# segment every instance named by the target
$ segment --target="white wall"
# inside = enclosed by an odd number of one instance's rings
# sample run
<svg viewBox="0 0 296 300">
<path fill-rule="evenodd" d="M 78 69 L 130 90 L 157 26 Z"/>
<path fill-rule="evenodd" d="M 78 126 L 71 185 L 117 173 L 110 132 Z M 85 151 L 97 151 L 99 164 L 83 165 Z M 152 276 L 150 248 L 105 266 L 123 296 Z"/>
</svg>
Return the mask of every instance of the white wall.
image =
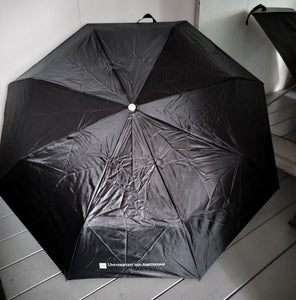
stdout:
<svg viewBox="0 0 296 300">
<path fill-rule="evenodd" d="M 252 16 L 249 20 L 249 26 L 245 26 L 245 20 L 249 11 L 258 4 L 262 4 L 266 6 L 281 7 L 290 7 L 296 9 L 296 0 L 204 0 L 200 0 L 200 7 L 199 28 L 205 35 L 211 39 L 220 47 L 261 80 L 265 85 L 265 91 L 268 93 L 283 88 L 287 79 L 290 75 L 285 64 L 263 31 Z"/>
<path fill-rule="evenodd" d="M 7 88 L 8 84 L 24 72 L 82 26 L 87 23 L 122 22 L 135 22 L 149 11 L 157 21 L 163 21 L 186 20 L 193 24 L 194 20 L 194 16 L 195 0 L 84 0 L 0 0 L 0 39 L 1 43 L 0 52 L 0 132 L 1 132 Z"/>
</svg>

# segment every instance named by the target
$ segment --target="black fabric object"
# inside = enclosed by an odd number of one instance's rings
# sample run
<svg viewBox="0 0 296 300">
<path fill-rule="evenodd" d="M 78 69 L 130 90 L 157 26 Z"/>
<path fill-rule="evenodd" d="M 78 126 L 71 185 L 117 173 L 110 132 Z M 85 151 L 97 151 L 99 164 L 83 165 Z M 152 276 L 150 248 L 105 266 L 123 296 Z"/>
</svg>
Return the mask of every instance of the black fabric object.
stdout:
<svg viewBox="0 0 296 300">
<path fill-rule="evenodd" d="M 296 49 L 295 45 L 296 37 L 296 11 L 291 8 L 282 8 L 268 7 L 262 10 L 262 8 L 258 6 L 259 8 L 251 13 L 262 28 L 277 50 L 283 59 L 293 77 L 296 77 Z"/>
<path fill-rule="evenodd" d="M 278 188 L 278 182 L 262 83 L 222 51 L 186 21 L 128 24 L 91 24 L 84 27 L 19 78 L 9 85 L 0 151 L 1 172 L 0 194 L 37 239 L 68 279 L 92 277 L 118 277 L 135 276 L 200 278 L 238 233 Z"/>
</svg>

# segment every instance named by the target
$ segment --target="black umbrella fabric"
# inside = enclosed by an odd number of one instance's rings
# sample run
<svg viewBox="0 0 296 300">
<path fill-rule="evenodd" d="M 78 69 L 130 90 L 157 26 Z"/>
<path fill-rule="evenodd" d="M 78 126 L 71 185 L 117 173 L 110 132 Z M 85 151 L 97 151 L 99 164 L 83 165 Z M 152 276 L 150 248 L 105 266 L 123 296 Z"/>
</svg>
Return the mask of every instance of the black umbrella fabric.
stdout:
<svg viewBox="0 0 296 300">
<path fill-rule="evenodd" d="M 163 277 L 177 276 L 200 278 L 220 254 L 278 187 L 278 183 L 266 110 L 263 84 L 217 47 L 186 21 L 177 22 L 126 24 L 93 24 L 85 26 L 17 80 L 9 85 L 0 153 L 1 163 L 0 191 L 2 196 L 68 278 L 144 276 Z"/>
<path fill-rule="evenodd" d="M 283 59 L 292 75 L 296 78 L 296 49 L 295 45 L 296 37 L 296 11 L 291 8 L 284 8 L 266 7 L 262 5 L 258 5 L 251 11 L 249 15 L 253 15 L 256 20 L 262 28 L 277 50 Z"/>
</svg>

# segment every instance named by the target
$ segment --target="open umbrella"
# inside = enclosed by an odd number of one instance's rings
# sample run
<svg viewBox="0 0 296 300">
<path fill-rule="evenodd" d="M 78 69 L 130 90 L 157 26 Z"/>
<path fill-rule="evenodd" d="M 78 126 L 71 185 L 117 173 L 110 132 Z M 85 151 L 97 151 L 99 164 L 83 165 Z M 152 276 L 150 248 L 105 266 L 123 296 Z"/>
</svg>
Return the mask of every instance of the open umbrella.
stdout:
<svg viewBox="0 0 296 300">
<path fill-rule="evenodd" d="M 0 153 L 1 171 L 0 192 L 4 198 L 68 278 L 128 276 L 176 276 L 200 278 L 230 242 L 274 192 L 278 186 L 264 96 L 263 84 L 217 47 L 186 21 L 178 22 L 126 24 L 93 24 L 85 26 L 18 79 L 9 85 Z"/>
</svg>

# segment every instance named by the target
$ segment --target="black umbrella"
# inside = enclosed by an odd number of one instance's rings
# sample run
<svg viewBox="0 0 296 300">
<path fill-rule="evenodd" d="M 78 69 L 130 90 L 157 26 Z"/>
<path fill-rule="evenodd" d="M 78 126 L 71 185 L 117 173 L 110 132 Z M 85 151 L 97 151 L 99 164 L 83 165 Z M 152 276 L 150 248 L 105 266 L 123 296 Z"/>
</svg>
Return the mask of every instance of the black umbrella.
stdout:
<svg viewBox="0 0 296 300">
<path fill-rule="evenodd" d="M 296 49 L 295 45 L 296 37 L 296 12 L 293 8 L 288 8 L 266 7 L 260 4 L 252 9 L 247 18 L 246 24 L 248 24 L 249 15 L 253 15 L 256 20 L 274 45 L 277 50 L 282 57 L 287 66 L 294 77 L 296 77 Z"/>
<path fill-rule="evenodd" d="M 296 39 L 296 11 L 291 8 L 286 8 L 266 7 L 261 4 L 253 8 L 250 12 L 245 23 L 248 25 L 248 19 L 252 14 L 262 28 L 281 56 L 289 69 L 290 72 L 295 79 L 296 75 L 296 49 L 295 45 Z M 291 138 L 286 132 L 295 132 L 296 128 L 294 116 L 285 120 L 285 125 L 282 130 L 281 138 L 288 140 L 288 143 L 295 143 L 296 139 Z M 271 104 L 276 101 L 281 101 L 285 102 L 286 98 L 295 99 L 296 94 L 296 86 L 291 87 L 288 91 L 284 91 L 281 96 L 277 98 L 269 104 Z M 296 214 L 288 223 L 294 228 L 296 224 Z M 279 132 L 275 132 L 274 135 L 279 135 Z"/>
<path fill-rule="evenodd" d="M 4 198 L 68 278 L 128 276 L 176 276 L 200 278 L 218 256 L 278 187 L 262 83 L 229 57 L 187 22 L 127 24 L 92 24 L 84 27 L 18 79 L 9 85 L 1 148 L 1 171 L 0 192 Z"/>
</svg>

